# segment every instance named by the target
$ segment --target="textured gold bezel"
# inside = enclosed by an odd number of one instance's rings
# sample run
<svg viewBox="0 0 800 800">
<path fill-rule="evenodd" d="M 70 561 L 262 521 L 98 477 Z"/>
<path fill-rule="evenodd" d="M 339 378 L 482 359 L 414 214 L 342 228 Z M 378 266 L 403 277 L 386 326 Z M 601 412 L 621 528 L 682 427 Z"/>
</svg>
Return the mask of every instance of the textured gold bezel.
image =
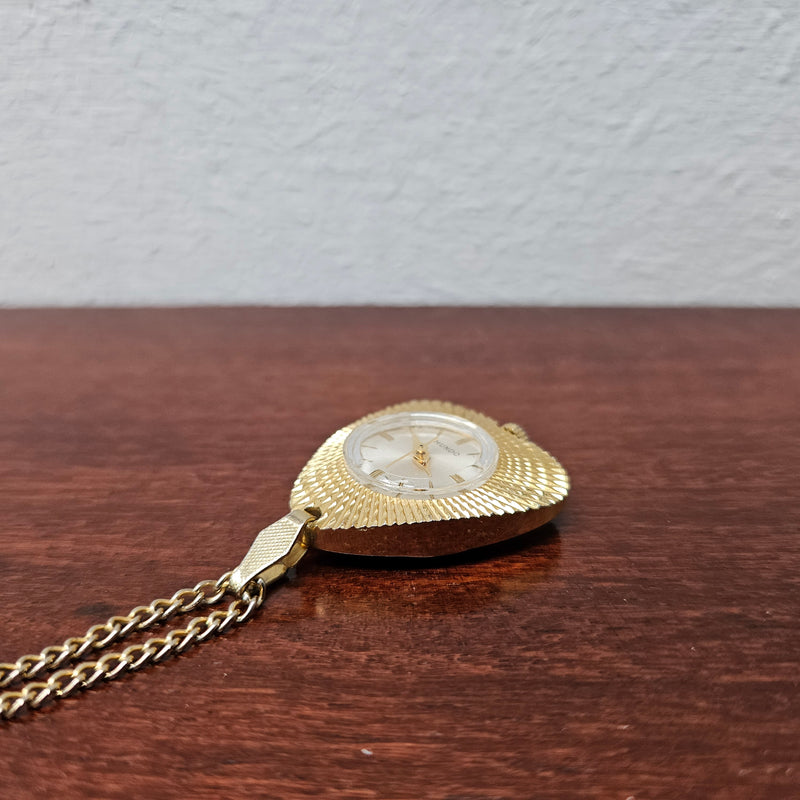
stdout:
<svg viewBox="0 0 800 800">
<path fill-rule="evenodd" d="M 569 491 L 569 480 L 566 472 L 556 459 L 526 438 L 518 426 L 503 427 L 488 416 L 449 402 L 418 400 L 398 404 L 368 415 L 334 433 L 315 453 L 298 476 L 291 493 L 290 504 L 293 509 L 318 508 L 321 514 L 315 526 L 320 530 L 357 529 L 408 524 L 472 519 L 497 515 L 518 514 L 561 504 Z M 498 447 L 498 459 L 494 473 L 479 486 L 451 496 L 422 498 L 396 497 L 379 493 L 356 481 L 346 466 L 343 447 L 345 439 L 357 426 L 381 416 L 406 411 L 431 411 L 456 415 L 479 425 L 494 439 Z"/>
</svg>

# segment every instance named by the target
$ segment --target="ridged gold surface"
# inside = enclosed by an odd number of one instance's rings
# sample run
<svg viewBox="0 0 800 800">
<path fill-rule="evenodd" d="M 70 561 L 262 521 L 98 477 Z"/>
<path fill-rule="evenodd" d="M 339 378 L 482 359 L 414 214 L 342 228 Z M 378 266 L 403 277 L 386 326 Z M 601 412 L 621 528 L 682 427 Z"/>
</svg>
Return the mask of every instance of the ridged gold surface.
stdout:
<svg viewBox="0 0 800 800">
<path fill-rule="evenodd" d="M 312 506 L 320 509 L 321 515 L 316 525 L 319 529 L 346 529 L 428 522 L 518 513 L 553 505 L 565 499 L 569 488 L 568 474 L 555 458 L 529 440 L 501 427 L 496 421 L 482 414 L 449 402 L 417 400 L 395 405 L 364 417 L 334 433 L 316 452 L 298 476 L 291 493 L 290 504 L 295 510 Z M 347 469 L 343 448 L 344 441 L 357 426 L 381 416 L 406 411 L 427 411 L 451 414 L 462 417 L 482 427 L 495 439 L 499 450 L 497 466 L 491 477 L 478 487 L 453 496 L 421 499 L 389 496 L 374 491 L 355 480 Z"/>
</svg>

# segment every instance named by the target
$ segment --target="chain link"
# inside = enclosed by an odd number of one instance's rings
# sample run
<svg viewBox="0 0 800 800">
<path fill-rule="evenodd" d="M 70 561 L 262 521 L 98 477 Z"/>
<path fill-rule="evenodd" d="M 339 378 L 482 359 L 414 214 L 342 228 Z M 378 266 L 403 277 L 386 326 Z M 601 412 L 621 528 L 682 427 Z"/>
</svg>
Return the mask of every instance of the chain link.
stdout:
<svg viewBox="0 0 800 800">
<path fill-rule="evenodd" d="M 265 600 L 266 584 L 261 578 L 254 578 L 238 592 L 233 592 L 230 583 L 231 573 L 227 572 L 216 581 L 202 581 L 190 589 L 179 590 L 168 599 L 158 599 L 146 606 L 137 606 L 125 616 L 113 616 L 105 623 L 92 626 L 84 636 L 68 638 L 63 645 L 47 647 L 38 654 L 21 656 L 16 662 L 0 664 L 0 688 L 12 687 L 19 683 L 19 688 L 0 692 L 0 720 L 14 719 L 25 711 L 38 709 L 50 702 L 63 699 L 97 684 L 161 661 L 174 654 L 179 654 L 215 635 L 225 633 L 233 626 L 246 622 L 260 607 Z M 102 650 L 132 633 L 146 630 L 175 616 L 219 603 L 227 593 L 234 596 L 226 610 L 214 610 L 207 616 L 198 616 L 191 619 L 186 627 L 173 629 L 163 637 L 155 636 L 140 644 L 134 644 L 119 652 L 106 653 L 96 660 L 83 661 L 74 667 L 62 668 L 64 664 L 81 659 L 89 652 Z M 52 672 L 46 680 L 34 680 L 48 672 Z"/>
<path fill-rule="evenodd" d="M 43 672 L 56 669 L 69 662 L 83 657 L 91 650 L 100 650 L 124 638 L 134 631 L 139 632 L 166 621 L 176 614 L 191 612 L 199 606 L 212 605 L 220 601 L 228 589 L 231 572 L 223 574 L 217 581 L 202 581 L 190 589 L 179 590 L 170 599 L 157 599 L 147 606 L 137 606 L 125 616 L 113 616 L 105 623 L 92 626 L 84 636 L 68 638 L 62 645 L 48 647 L 36 655 L 24 655 L 14 663 L 0 663 L 0 688 L 9 687 L 18 681 L 35 679 Z"/>
</svg>

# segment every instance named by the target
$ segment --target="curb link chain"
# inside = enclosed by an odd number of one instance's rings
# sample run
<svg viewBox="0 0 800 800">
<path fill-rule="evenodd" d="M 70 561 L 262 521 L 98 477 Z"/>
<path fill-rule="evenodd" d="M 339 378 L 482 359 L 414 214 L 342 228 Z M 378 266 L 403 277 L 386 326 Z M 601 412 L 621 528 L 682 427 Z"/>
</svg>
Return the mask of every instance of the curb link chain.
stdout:
<svg viewBox="0 0 800 800">
<path fill-rule="evenodd" d="M 267 584 L 260 578 L 253 579 L 236 594 L 230 587 L 231 572 L 227 572 L 216 581 L 202 581 L 190 589 L 179 590 L 171 598 L 154 600 L 150 605 L 134 607 L 127 616 L 113 616 L 105 623 L 92 626 L 85 635 L 67 639 L 63 645 L 48 647 L 36 655 L 23 655 L 15 663 L 0 663 L 0 690 L 22 682 L 21 687 L 0 693 L 0 721 L 18 718 L 25 710 L 36 710 L 48 703 L 68 697 L 80 691 L 91 688 L 101 681 L 107 681 L 181 653 L 212 636 L 227 632 L 233 626 L 246 622 L 263 605 Z M 93 661 L 84 661 L 73 667 L 60 669 L 65 663 L 83 658 L 89 651 L 99 651 L 135 632 L 144 631 L 175 616 L 219 603 L 227 593 L 235 596 L 226 610 L 214 610 L 207 616 L 194 617 L 185 628 L 174 629 L 163 637 L 154 636 L 139 644 L 134 644 L 119 652 L 110 652 Z M 53 672 L 46 680 L 33 680 L 45 672 Z"/>
</svg>

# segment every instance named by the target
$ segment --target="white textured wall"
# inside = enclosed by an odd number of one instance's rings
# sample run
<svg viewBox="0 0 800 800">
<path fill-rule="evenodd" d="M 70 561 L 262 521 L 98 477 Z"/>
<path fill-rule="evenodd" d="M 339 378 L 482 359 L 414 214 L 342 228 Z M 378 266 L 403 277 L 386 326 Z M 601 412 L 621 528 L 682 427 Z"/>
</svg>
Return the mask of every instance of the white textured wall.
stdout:
<svg viewBox="0 0 800 800">
<path fill-rule="evenodd" d="M 559 0 L 300 2 L 166 0 L 0 0 L 0 304 L 397 303 L 690 304 L 800 304 L 800 21 L 798 1 L 656 0 L 623 3 Z"/>
</svg>

